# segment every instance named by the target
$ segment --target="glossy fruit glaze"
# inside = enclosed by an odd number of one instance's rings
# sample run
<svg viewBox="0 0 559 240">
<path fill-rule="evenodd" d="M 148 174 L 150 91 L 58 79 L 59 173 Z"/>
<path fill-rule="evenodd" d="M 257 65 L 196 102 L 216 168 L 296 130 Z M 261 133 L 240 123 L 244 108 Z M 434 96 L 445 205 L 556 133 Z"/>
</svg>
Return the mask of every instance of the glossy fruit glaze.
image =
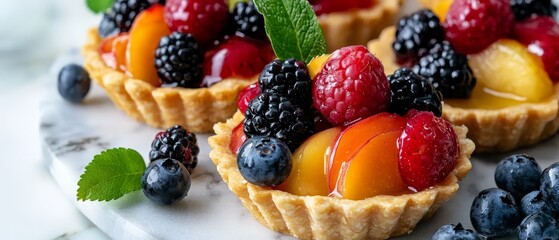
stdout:
<svg viewBox="0 0 559 240">
<path fill-rule="evenodd" d="M 206 52 L 204 62 L 204 76 L 201 85 L 203 87 L 208 87 L 224 79 L 233 77 L 246 78 L 252 77 L 261 72 L 264 66 L 276 57 L 269 42 L 239 37 L 234 35 L 227 38 L 218 45 Z"/>
</svg>

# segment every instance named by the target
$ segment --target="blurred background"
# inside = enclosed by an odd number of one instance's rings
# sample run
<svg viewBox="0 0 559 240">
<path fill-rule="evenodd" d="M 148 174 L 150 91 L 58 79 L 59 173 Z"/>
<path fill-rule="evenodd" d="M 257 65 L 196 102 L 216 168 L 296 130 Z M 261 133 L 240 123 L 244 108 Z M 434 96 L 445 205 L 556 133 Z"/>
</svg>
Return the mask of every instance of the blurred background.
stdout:
<svg viewBox="0 0 559 240">
<path fill-rule="evenodd" d="M 80 45 L 84 43 L 87 29 L 97 24 L 100 18 L 87 9 L 85 0 L 0 0 L 0 110 L 0 151 L 2 156 L 0 166 L 0 239 L 106 239 L 107 237 L 85 218 L 62 193 L 50 175 L 41 153 L 41 145 L 38 134 L 39 104 L 44 91 L 54 89 L 55 76 L 60 64 L 55 64 L 60 57 L 79 50 Z"/>
</svg>

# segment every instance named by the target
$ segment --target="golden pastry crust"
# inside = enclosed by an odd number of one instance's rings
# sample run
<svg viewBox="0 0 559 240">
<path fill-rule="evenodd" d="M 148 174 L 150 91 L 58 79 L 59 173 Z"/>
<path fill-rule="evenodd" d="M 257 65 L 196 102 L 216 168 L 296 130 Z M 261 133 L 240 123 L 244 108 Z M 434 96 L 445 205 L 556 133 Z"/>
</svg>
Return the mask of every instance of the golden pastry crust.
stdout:
<svg viewBox="0 0 559 240">
<path fill-rule="evenodd" d="M 189 89 L 185 88 L 158 88 L 138 79 L 134 79 L 121 72 L 108 67 L 102 59 L 98 51 L 101 40 L 96 29 L 91 29 L 88 33 L 87 41 L 81 50 L 84 57 L 84 66 L 91 76 L 106 92 L 114 104 L 132 118 L 157 128 L 165 128 L 179 124 L 193 132 L 199 133 L 204 132 L 211 132 L 215 123 L 224 121 L 233 115 L 237 108 L 236 101 L 239 93 L 243 88 L 256 80 L 256 76 L 251 79 L 226 79 L 208 88 Z"/>
<path fill-rule="evenodd" d="M 368 9 L 362 9 L 351 11 L 330 13 L 319 16 L 318 20 L 324 32 L 328 45 L 328 51 L 331 52 L 342 47 L 352 45 L 365 45 L 371 39 L 377 37 L 384 27 L 393 24 L 394 17 L 402 4 L 402 0 L 376 0 L 374 5 Z"/>
<path fill-rule="evenodd" d="M 455 125 L 465 125 L 469 130 L 468 137 L 474 141 L 476 145 L 476 152 L 500 152 L 512 150 L 520 147 L 534 144 L 552 136 L 559 130 L 559 85 L 555 84 L 555 94 L 549 100 L 538 103 L 528 103 L 496 110 L 457 108 L 445 103 L 443 107 L 443 117 Z M 385 74 L 392 74 L 398 67 L 395 60 L 395 56 L 392 50 L 391 45 L 395 35 L 395 27 L 389 27 L 381 33 L 378 39 L 370 41 L 367 48 L 382 61 L 385 68 Z"/>
<path fill-rule="evenodd" d="M 471 170 L 470 156 L 475 147 L 472 141 L 466 138 L 467 128 L 463 127 L 454 127 L 460 143 L 460 155 L 455 168 L 445 181 L 429 189 L 416 193 L 397 196 L 378 196 L 358 201 L 322 196 L 299 196 L 278 190 L 257 186 L 247 182 L 241 175 L 236 165 L 236 156 L 229 148 L 232 130 L 245 118 L 238 111 L 233 118 L 224 123 L 218 123 L 213 127 L 217 135 L 209 137 L 209 143 L 212 148 L 210 155 L 224 181 L 232 192 L 237 196 L 248 211 L 261 223 L 271 229 L 303 239 L 385 239 L 389 237 L 409 234 L 419 221 L 428 219 L 444 202 L 453 197 L 459 187 L 458 183 Z"/>
</svg>

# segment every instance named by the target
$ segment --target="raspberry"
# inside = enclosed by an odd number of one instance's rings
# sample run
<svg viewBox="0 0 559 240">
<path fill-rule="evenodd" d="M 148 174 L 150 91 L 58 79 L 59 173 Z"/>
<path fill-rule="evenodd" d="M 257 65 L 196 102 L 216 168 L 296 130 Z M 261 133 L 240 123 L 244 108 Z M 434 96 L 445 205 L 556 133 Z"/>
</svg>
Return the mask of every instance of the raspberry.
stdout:
<svg viewBox="0 0 559 240">
<path fill-rule="evenodd" d="M 258 39 L 266 39 L 266 34 L 264 26 L 264 17 L 258 12 L 256 7 L 252 1 L 247 2 L 237 2 L 234 9 L 232 13 L 236 31 L 242 35 Z"/>
<path fill-rule="evenodd" d="M 217 39 L 219 35 L 224 28 L 229 18 L 229 10 L 227 5 L 224 0 L 168 0 L 165 6 L 165 19 L 172 31 L 176 31 L 184 33 L 191 33 L 199 43 L 205 46 L 210 45 L 213 41 Z"/>
<path fill-rule="evenodd" d="M 515 16 L 516 20 L 522 20 L 534 16 L 552 16 L 553 12 L 557 10 L 556 6 L 552 2 L 551 0 L 510 0 L 511 4 L 512 10 Z"/>
<path fill-rule="evenodd" d="M 104 38 L 115 35 L 122 32 L 127 32 L 129 31 L 136 16 L 142 11 L 148 8 L 153 4 L 157 3 L 161 4 L 165 4 L 165 0 L 116 0 L 113 5 L 109 11 L 103 14 L 103 17 L 99 25 L 98 30 L 101 37 Z"/>
<path fill-rule="evenodd" d="M 178 125 L 170 128 L 163 132 L 158 133 L 152 143 L 149 157 L 152 162 L 159 159 L 173 158 L 172 159 L 180 160 L 190 173 L 196 167 L 198 160 L 197 156 L 200 150 L 197 144 L 196 134 L 190 132 Z"/>
<path fill-rule="evenodd" d="M 389 75 L 388 77 L 390 84 L 391 93 L 389 111 L 401 115 L 405 115 L 412 109 L 432 112 L 437 116 L 442 116 L 442 94 L 438 91 L 435 90 L 428 80 L 406 68 L 400 68 L 393 75 Z"/>
<path fill-rule="evenodd" d="M 528 47 L 526 48 L 532 53 L 541 57 L 544 64 L 545 69 L 549 76 L 554 81 L 559 81 L 559 25 L 553 18 L 545 16 L 539 16 L 516 23 L 513 30 L 512 37 Z"/>
<path fill-rule="evenodd" d="M 439 19 L 431 10 L 421 10 L 403 18 L 398 22 L 395 39 L 392 46 L 395 53 L 399 65 L 411 67 L 422 56 L 427 53 L 434 44 L 443 40 L 445 35 Z"/>
<path fill-rule="evenodd" d="M 307 67 L 304 62 L 291 58 L 284 61 L 280 60 L 275 60 L 265 66 L 258 80 L 262 92 L 276 93 L 286 97 L 294 104 L 305 108 L 311 105 L 312 101 L 312 82 L 309 75 Z"/>
<path fill-rule="evenodd" d="M 310 112 L 291 103 L 289 99 L 276 93 L 265 93 L 261 94 L 251 101 L 246 112 L 244 123 L 244 131 L 248 138 L 260 135 L 277 138 L 284 142 L 293 151 L 308 137 L 314 133 L 313 128 L 313 122 L 311 118 Z"/>
<path fill-rule="evenodd" d="M 432 112 L 418 112 L 409 119 L 401 136 L 397 141 L 397 145 L 399 149 L 399 171 L 405 183 L 419 191 L 430 187 L 444 180 L 450 173 L 453 169 L 459 156 L 459 150 L 458 139 L 450 123 L 440 118 L 435 117 Z"/>
<path fill-rule="evenodd" d="M 451 6 L 446 16 L 446 20 L 443 25 L 446 32 L 446 38 L 457 52 L 464 54 L 473 54 L 481 51 L 499 39 L 507 37 L 512 27 L 514 19 L 509 0 L 455 0 Z"/>
<path fill-rule="evenodd" d="M 196 40 L 189 34 L 175 32 L 160 39 L 159 45 L 155 53 L 155 65 L 158 75 L 163 82 L 168 83 L 175 83 L 179 86 L 184 87 L 193 87 L 200 81 L 202 73 L 202 53 Z"/>
<path fill-rule="evenodd" d="M 465 55 L 456 53 L 447 41 L 435 44 L 435 45 L 426 56 L 422 57 L 419 61 L 413 68 L 414 72 L 421 75 L 430 81 L 435 89 L 441 91 L 445 98 L 469 98 L 476 83 L 476 79 L 468 65 L 468 61 Z"/>
<path fill-rule="evenodd" d="M 313 84 L 313 106 L 331 123 L 335 125 L 348 124 L 358 120 L 387 110 L 390 96 L 390 86 L 384 73 L 384 69 L 381 62 L 363 46 L 350 46 L 336 50 L 325 64 L 321 72 L 316 75 Z"/>
</svg>

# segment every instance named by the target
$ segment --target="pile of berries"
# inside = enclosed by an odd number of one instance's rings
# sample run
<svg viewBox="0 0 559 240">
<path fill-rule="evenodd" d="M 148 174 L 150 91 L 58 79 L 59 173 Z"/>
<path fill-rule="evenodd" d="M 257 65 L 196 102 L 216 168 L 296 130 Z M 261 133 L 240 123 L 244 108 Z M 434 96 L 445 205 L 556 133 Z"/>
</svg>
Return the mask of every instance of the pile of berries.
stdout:
<svg viewBox="0 0 559 240">
<path fill-rule="evenodd" d="M 543 59 L 546 70 L 553 80 L 559 79 L 559 49 L 556 44 L 559 40 L 559 26 L 550 17 L 556 8 L 549 0 L 500 0 L 490 1 L 468 0 L 454 0 L 444 16 L 444 22 L 440 21 L 439 17 L 429 10 L 421 10 L 403 18 L 398 22 L 394 41 L 392 45 L 399 65 L 412 68 L 414 72 L 427 78 L 437 90 L 441 91 L 445 98 L 469 98 L 476 84 L 476 80 L 468 64 L 466 55 L 479 53 L 498 40 L 511 37 L 528 46 L 529 50 Z"/>
<path fill-rule="evenodd" d="M 260 186 L 278 186 L 291 174 L 292 164 L 291 154 L 306 140 L 315 133 L 334 126 L 349 127 L 354 126 L 381 113 L 387 114 L 401 122 L 400 131 L 404 132 L 396 147 L 400 150 L 400 171 L 404 182 L 418 191 L 427 188 L 444 180 L 455 166 L 459 153 L 458 140 L 451 125 L 438 117 L 442 111 L 442 96 L 429 82 L 409 69 L 404 68 L 387 77 L 380 61 L 363 46 L 348 46 L 335 51 L 329 56 L 316 58 L 308 65 L 321 68 L 311 81 L 308 67 L 304 62 L 293 59 L 271 61 L 263 70 L 257 83 L 246 87 L 241 93 L 238 101 L 239 109 L 245 116 L 244 121 L 233 130 L 229 147 L 237 156 L 238 168 L 247 181 Z M 432 138 L 423 138 L 426 134 L 425 129 L 429 131 Z M 392 112 L 401 115 L 389 114 L 385 112 Z"/>
<path fill-rule="evenodd" d="M 498 188 L 492 188 L 481 191 L 473 201 L 470 213 L 470 218 L 473 226 L 479 234 L 489 238 L 506 236 L 515 232 L 519 239 L 556 239 L 559 235 L 559 226 L 558 222 L 559 212 L 559 163 L 552 164 L 542 172 L 539 166 L 533 157 L 523 154 L 509 156 L 498 163 L 495 173 L 495 181 Z M 455 229 L 447 225 L 440 228 L 432 239 L 449 239 L 442 236 L 459 236 L 466 233 L 477 237 L 472 239 L 481 239 L 478 234 L 470 230 Z"/>
<path fill-rule="evenodd" d="M 151 162 L 144 172 L 141 181 L 142 189 L 146 197 L 155 202 L 162 205 L 168 205 L 178 202 L 186 196 L 191 186 L 191 174 L 197 164 L 197 158 L 199 151 L 195 134 L 191 133 L 182 127 L 178 125 L 157 134 L 151 145 L 151 149 L 149 156 Z"/>
<path fill-rule="evenodd" d="M 137 79 L 143 80 L 157 87 L 162 85 L 192 88 L 207 87 L 229 77 L 250 78 L 257 74 L 264 65 L 274 58 L 273 51 L 265 33 L 263 17 L 257 10 L 253 2 L 238 1 L 231 12 L 225 0 L 170 0 L 166 1 L 146 0 L 116 0 L 112 8 L 104 16 L 99 27 L 99 33 L 104 39 L 100 46 L 109 46 L 100 50 L 107 65 L 121 71 L 125 71 Z M 125 47 L 116 47 L 120 44 Z"/>
</svg>

